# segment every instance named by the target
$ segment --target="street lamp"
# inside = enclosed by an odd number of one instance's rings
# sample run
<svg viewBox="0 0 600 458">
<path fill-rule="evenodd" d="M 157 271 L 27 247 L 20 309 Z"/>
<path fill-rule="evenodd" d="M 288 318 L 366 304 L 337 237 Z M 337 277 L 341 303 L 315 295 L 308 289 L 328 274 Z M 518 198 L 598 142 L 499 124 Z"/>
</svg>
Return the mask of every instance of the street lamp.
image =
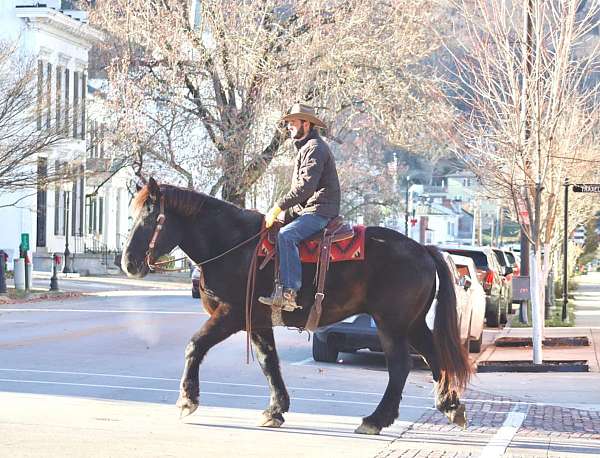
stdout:
<svg viewBox="0 0 600 458">
<path fill-rule="evenodd" d="M 72 272 L 70 264 L 70 260 L 69 239 L 69 212 L 70 204 L 69 206 L 70 195 L 69 191 L 65 191 L 65 196 L 65 241 L 64 260 L 63 273 L 70 273 Z"/>
</svg>

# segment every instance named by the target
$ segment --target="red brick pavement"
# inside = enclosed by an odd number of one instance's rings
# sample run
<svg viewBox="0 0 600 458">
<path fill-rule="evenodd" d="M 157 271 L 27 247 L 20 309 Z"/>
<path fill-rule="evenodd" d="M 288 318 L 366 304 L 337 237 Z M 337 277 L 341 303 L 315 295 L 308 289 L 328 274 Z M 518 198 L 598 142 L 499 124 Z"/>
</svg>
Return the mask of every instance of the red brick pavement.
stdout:
<svg viewBox="0 0 600 458">
<path fill-rule="evenodd" d="M 600 412 L 541 404 L 519 402 L 509 398 L 467 389 L 463 396 L 463 401 L 466 405 L 469 424 L 466 429 L 449 424 L 446 418 L 435 409 L 425 414 L 379 454 L 376 458 L 401 458 L 465 457 L 478 456 L 483 448 L 503 424 L 509 412 L 518 406 L 520 411 L 527 412 L 524 420 L 513 439 L 515 446 L 507 449 L 506 456 L 555 456 L 548 451 L 552 444 L 560 444 L 568 452 L 569 444 L 573 444 L 573 453 L 577 450 L 574 441 L 597 441 L 600 445 Z M 585 456 L 594 452 L 586 445 Z M 600 455 L 600 446 L 596 456 Z"/>
</svg>

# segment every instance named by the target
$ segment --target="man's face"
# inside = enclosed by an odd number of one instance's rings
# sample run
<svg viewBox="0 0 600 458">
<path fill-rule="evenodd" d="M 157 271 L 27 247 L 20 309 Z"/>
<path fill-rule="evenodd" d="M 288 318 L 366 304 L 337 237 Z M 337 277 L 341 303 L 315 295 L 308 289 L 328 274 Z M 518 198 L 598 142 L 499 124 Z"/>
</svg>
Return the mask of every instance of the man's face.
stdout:
<svg viewBox="0 0 600 458">
<path fill-rule="evenodd" d="M 287 121 L 287 129 L 289 133 L 291 138 L 296 140 L 301 139 L 306 135 L 308 127 L 304 125 L 309 122 L 298 119 L 291 119 Z"/>
</svg>

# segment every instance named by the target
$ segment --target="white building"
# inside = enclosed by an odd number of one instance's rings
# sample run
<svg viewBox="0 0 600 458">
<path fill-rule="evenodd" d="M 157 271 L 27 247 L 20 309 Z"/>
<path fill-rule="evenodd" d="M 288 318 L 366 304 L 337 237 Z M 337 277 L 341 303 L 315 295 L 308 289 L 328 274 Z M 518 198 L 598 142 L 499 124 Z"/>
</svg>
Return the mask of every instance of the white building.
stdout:
<svg viewBox="0 0 600 458">
<path fill-rule="evenodd" d="M 49 89 L 48 106 L 44 107 L 41 125 L 69 121 L 69 139 L 37 156 L 37 168 L 31 172 L 38 176 L 38 188 L 0 193 L 0 220 L 4 223 L 0 234 L 0 249 L 4 249 L 11 257 L 18 256 L 21 234 L 29 234 L 29 255 L 36 269 L 49 270 L 52 253 L 64 253 L 67 242 L 75 271 L 102 272 L 112 264 L 108 252 L 119 250 L 128 229 L 127 211 L 128 197 L 125 186 L 127 175 L 124 171 L 111 178 L 92 195 L 99 184 L 108 178 L 112 163 L 103 143 L 102 132 L 102 120 L 97 113 L 91 118 L 87 78 L 88 54 L 91 47 L 103 37 L 101 33 L 87 24 L 86 12 L 61 9 L 61 1 L 1 0 L 0 5 L 1 39 L 17 41 L 23 54 L 36 57 L 38 70 L 38 91 Z M 66 182 L 42 186 L 44 176 L 57 169 L 69 170 L 74 178 Z M 18 200 L 18 205 L 2 207 Z"/>
</svg>

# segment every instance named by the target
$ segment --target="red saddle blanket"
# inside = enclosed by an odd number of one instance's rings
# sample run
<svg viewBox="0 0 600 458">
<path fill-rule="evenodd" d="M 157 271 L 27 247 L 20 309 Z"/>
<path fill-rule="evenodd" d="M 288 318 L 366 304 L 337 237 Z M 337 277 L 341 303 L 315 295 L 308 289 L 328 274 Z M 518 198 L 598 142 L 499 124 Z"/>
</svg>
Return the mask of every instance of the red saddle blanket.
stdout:
<svg viewBox="0 0 600 458">
<path fill-rule="evenodd" d="M 330 262 L 349 261 L 360 261 L 364 260 L 365 248 L 365 226 L 359 225 L 353 227 L 354 231 L 354 237 L 332 243 L 330 255 Z M 303 241 L 300 245 L 300 257 L 302 262 L 307 263 L 317 263 L 319 256 L 319 241 Z M 267 237 L 263 241 L 259 250 L 259 256 L 263 257 L 271 254 L 274 248 L 273 242 Z"/>
</svg>

